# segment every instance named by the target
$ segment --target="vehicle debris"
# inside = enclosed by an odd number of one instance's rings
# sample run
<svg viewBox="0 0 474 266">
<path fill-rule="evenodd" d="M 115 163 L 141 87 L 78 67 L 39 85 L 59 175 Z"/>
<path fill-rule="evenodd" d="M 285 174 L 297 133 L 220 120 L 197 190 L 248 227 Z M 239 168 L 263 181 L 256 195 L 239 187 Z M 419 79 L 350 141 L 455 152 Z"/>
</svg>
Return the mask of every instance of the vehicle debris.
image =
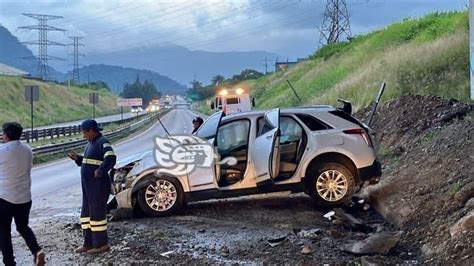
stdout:
<svg viewBox="0 0 474 266">
<path fill-rule="evenodd" d="M 331 211 L 322 216 L 324 217 L 331 221 L 333 216 L 335 215 L 335 212 L 333 211 Z"/>
<path fill-rule="evenodd" d="M 345 245 L 343 248 L 344 251 L 355 254 L 362 255 L 381 254 L 385 255 L 389 253 L 392 248 L 399 242 L 402 232 L 401 230 L 397 232 L 387 232 L 377 233 L 370 236 L 361 241 L 351 244 Z"/>
<path fill-rule="evenodd" d="M 332 223 L 338 225 L 340 225 L 353 230 L 365 232 L 372 231 L 372 227 L 365 225 L 362 221 L 347 213 L 343 210 L 339 208 L 338 208 L 334 210 L 334 214 L 332 218 Z"/>
<path fill-rule="evenodd" d="M 166 258 L 170 258 L 170 255 L 176 252 L 175 251 L 174 249 L 173 251 L 169 251 L 161 253 L 160 256 L 162 256 Z"/>
<path fill-rule="evenodd" d="M 273 247 L 280 245 L 282 243 L 287 240 L 287 237 L 285 236 L 283 237 L 281 237 L 272 239 L 268 239 L 268 241 L 267 241 L 270 246 Z"/>
<path fill-rule="evenodd" d="M 317 228 L 316 229 L 304 230 L 300 230 L 297 234 L 298 237 L 306 238 L 310 238 L 312 239 L 316 238 L 320 235 L 321 229 Z"/>
</svg>

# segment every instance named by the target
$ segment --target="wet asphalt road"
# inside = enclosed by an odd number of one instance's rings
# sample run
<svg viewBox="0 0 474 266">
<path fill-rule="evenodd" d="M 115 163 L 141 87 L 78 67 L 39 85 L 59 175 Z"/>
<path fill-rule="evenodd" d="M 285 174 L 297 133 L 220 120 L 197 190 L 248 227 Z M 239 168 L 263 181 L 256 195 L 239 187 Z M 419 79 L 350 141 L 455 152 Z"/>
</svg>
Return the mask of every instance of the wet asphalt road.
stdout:
<svg viewBox="0 0 474 266">
<path fill-rule="evenodd" d="M 37 166 L 32 169 L 32 195 L 34 200 L 47 194 L 56 192 L 67 187 L 80 185 L 80 169 L 76 166 L 74 162 L 68 159 L 65 159 Z M 155 136 L 165 136 L 165 132 L 159 123 L 155 123 L 152 127 L 142 132 L 136 136 L 113 145 L 115 151 L 119 159 L 139 153 L 143 153 L 152 149 L 154 144 L 153 140 Z M 192 119 L 197 115 L 188 109 L 174 109 L 160 119 L 171 134 L 179 134 L 190 133 L 192 130 Z"/>
</svg>

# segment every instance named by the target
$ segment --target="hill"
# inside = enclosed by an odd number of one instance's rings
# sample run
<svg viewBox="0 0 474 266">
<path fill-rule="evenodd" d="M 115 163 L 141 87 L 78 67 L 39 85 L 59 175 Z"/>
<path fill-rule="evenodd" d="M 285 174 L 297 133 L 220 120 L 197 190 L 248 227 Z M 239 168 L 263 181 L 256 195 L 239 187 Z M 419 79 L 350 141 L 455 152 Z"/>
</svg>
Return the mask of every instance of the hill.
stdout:
<svg viewBox="0 0 474 266">
<path fill-rule="evenodd" d="M 18 38 L 13 35 L 4 27 L 0 25 L 0 62 L 14 67 L 29 73 L 30 74 L 35 76 L 37 65 L 35 61 L 31 59 L 25 59 L 27 58 L 31 58 L 35 55 L 27 47 L 18 40 Z M 51 74 L 53 77 L 62 78 L 64 74 L 50 67 Z"/>
<path fill-rule="evenodd" d="M 24 85 L 36 85 L 40 86 L 40 96 L 39 101 L 34 103 L 34 122 L 36 126 L 47 125 L 70 121 L 77 120 L 92 116 L 92 107 L 89 103 L 89 93 L 93 91 L 87 89 L 74 87 L 69 88 L 52 83 L 48 83 L 16 77 L 10 77 L 0 76 L 0 124 L 9 121 L 15 121 L 20 123 L 25 126 L 30 125 L 30 106 L 29 102 L 24 101 Z M 102 116 L 116 113 L 120 113 L 116 103 L 117 96 L 106 90 L 99 90 L 99 103 L 96 107 L 96 116 Z"/>
<path fill-rule="evenodd" d="M 183 93 L 187 87 L 165 76 L 149 70 L 143 70 L 141 65 L 138 69 L 100 64 L 87 66 L 81 68 L 81 82 L 94 81 L 100 80 L 105 82 L 117 92 L 121 90 L 125 82 L 131 83 L 135 80 L 137 75 L 145 79 L 151 80 L 159 90 L 165 93 Z M 7 28 L 0 26 L 0 62 L 27 72 L 34 76 L 36 75 L 36 70 L 37 66 L 35 61 L 31 59 L 21 59 L 25 57 L 34 57 L 34 53 L 18 40 Z M 52 68 L 50 68 L 52 78 L 58 81 L 65 81 L 71 77 L 71 73 L 64 73 Z"/>
<path fill-rule="evenodd" d="M 173 94 L 178 93 L 184 93 L 187 87 L 165 76 L 159 74 L 159 73 L 148 70 L 100 64 L 98 65 L 91 65 L 83 67 L 80 70 L 82 82 L 87 82 L 87 79 L 94 81 L 100 80 L 105 82 L 112 88 L 115 93 L 120 93 L 125 83 L 133 83 L 136 79 L 138 75 L 141 81 L 148 80 L 155 84 L 155 85 L 160 92 Z"/>
<path fill-rule="evenodd" d="M 311 59 L 285 71 L 281 71 L 258 79 L 246 82 L 256 100 L 257 107 L 264 108 L 300 105 L 286 83 L 287 79 L 291 81 L 304 104 L 335 104 L 337 98 L 344 98 L 353 102 L 355 109 L 367 106 L 374 98 L 382 81 L 387 82 L 387 89 L 383 99 L 387 100 L 405 94 L 436 95 L 446 99 L 453 98 L 464 100 L 469 100 L 469 27 L 468 12 L 457 12 L 434 13 L 418 19 L 408 19 L 363 36 L 357 36 L 349 42 L 326 46 L 318 50 Z"/>
<path fill-rule="evenodd" d="M 118 65 L 127 66 L 135 68 L 143 68 L 158 72 L 174 79 L 183 84 L 189 84 L 195 77 L 202 83 L 206 84 L 210 83 L 211 78 L 219 74 L 228 77 L 240 72 L 245 69 L 262 69 L 261 62 L 265 57 L 274 60 L 278 55 L 264 51 L 232 52 L 211 52 L 196 50 L 190 50 L 184 47 L 173 45 L 175 46 L 159 46 L 136 48 L 128 50 L 112 52 L 107 54 L 90 55 L 83 60 L 88 64 L 95 64 L 102 63 L 112 65 Z"/>
</svg>

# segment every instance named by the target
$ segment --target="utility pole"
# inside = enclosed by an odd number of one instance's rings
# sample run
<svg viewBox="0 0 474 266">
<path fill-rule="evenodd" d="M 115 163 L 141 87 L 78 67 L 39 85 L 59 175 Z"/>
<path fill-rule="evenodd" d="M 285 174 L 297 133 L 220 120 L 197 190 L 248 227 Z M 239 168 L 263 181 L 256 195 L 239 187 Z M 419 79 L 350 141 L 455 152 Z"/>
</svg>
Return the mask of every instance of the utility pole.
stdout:
<svg viewBox="0 0 474 266">
<path fill-rule="evenodd" d="M 267 60 L 269 59 L 265 57 L 265 60 L 262 60 L 262 66 L 266 67 L 265 68 L 265 75 L 269 74 L 268 73 L 268 68 L 270 65 L 274 60 Z"/>
<path fill-rule="evenodd" d="M 60 58 L 51 56 L 48 55 L 48 46 L 54 45 L 63 46 L 65 45 L 60 43 L 48 40 L 48 31 L 58 31 L 65 32 L 65 30 L 60 28 L 54 27 L 48 25 L 48 20 L 63 18 L 62 16 L 45 15 L 41 14 L 21 13 L 25 16 L 38 20 L 38 25 L 28 26 L 19 27 L 18 29 L 38 30 L 39 37 L 38 41 L 33 41 L 23 42 L 23 44 L 38 45 L 38 56 L 33 58 L 37 60 L 37 76 L 44 80 L 50 80 L 51 78 L 49 63 L 48 64 L 49 60 L 65 60 Z M 25 58 L 31 58 L 30 56 Z"/>
<path fill-rule="evenodd" d="M 68 37 L 73 40 L 73 43 L 69 44 L 69 45 L 73 46 L 74 50 L 72 56 L 73 54 L 74 60 L 74 67 L 72 73 L 72 80 L 73 80 L 75 84 L 80 84 L 79 65 L 79 56 L 84 56 L 84 55 L 79 53 L 79 46 L 84 46 L 84 44 L 80 43 L 79 42 L 80 39 L 82 39 L 82 37 L 78 37 L 74 36 L 75 37 Z"/>
<path fill-rule="evenodd" d="M 345 0 L 327 0 L 326 9 L 325 7 L 324 17 L 322 25 L 320 29 L 320 46 L 336 43 L 341 41 L 344 36 L 348 39 L 352 37 L 350 23 L 350 18 L 346 2 Z"/>
<path fill-rule="evenodd" d="M 269 74 L 268 73 L 268 66 L 267 57 L 265 57 L 265 59 L 263 63 L 263 64 L 265 68 L 265 75 Z"/>
</svg>

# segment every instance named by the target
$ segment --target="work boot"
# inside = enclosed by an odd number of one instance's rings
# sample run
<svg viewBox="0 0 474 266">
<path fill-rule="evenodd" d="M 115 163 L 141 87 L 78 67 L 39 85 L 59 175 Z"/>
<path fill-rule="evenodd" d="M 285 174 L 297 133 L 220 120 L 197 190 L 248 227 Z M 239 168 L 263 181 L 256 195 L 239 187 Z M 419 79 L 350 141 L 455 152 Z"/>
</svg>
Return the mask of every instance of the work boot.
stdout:
<svg viewBox="0 0 474 266">
<path fill-rule="evenodd" d="M 110 251 L 110 246 L 107 244 L 104 245 L 98 248 L 94 248 L 87 251 L 87 254 L 97 254 L 106 252 Z"/>
<path fill-rule="evenodd" d="M 45 264 L 45 253 L 41 250 L 37 252 L 34 257 L 35 263 L 36 266 L 44 266 Z"/>
<path fill-rule="evenodd" d="M 83 246 L 81 247 L 76 249 L 75 252 L 76 253 L 85 253 L 90 250 L 91 250 L 91 248 Z"/>
</svg>

